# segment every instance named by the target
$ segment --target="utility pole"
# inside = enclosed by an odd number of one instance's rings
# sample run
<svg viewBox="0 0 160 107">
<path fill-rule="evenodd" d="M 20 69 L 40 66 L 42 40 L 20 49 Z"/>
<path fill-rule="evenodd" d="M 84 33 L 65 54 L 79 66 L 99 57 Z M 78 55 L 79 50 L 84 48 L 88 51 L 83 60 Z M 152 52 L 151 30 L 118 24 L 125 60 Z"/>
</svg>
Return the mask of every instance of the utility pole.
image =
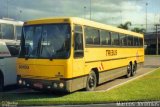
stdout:
<svg viewBox="0 0 160 107">
<path fill-rule="evenodd" d="M 23 21 L 21 20 L 23 20 L 22 17 L 22 10 L 20 10 L 19 13 L 19 20 Z"/>
<path fill-rule="evenodd" d="M 120 10 L 121 21 L 121 25 L 123 22 L 122 19 L 123 21 L 122 14 L 122 10 Z"/>
<path fill-rule="evenodd" d="M 86 18 L 86 6 L 84 6 L 84 18 Z"/>
<path fill-rule="evenodd" d="M 147 13 L 147 9 L 148 3 L 146 1 L 146 33 L 147 31 L 147 16 L 148 18 Z"/>
<path fill-rule="evenodd" d="M 7 0 L 7 18 L 9 18 L 9 11 L 8 2 L 10 1 Z"/>
<path fill-rule="evenodd" d="M 90 21 L 91 19 L 91 11 L 92 7 L 91 9 L 92 4 L 91 6 L 91 0 L 90 1 Z"/>
<path fill-rule="evenodd" d="M 160 24 L 155 24 L 156 30 L 156 55 L 160 54 L 159 53 L 159 43 L 158 30 L 158 26 L 160 26 Z"/>
</svg>

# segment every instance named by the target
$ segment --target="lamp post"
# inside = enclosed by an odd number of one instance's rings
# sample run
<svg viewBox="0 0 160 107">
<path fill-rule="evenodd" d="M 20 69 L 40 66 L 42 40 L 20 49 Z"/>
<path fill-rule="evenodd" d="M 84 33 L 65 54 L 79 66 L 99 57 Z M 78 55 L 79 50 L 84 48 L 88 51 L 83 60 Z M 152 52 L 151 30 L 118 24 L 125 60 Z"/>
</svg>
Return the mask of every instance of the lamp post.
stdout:
<svg viewBox="0 0 160 107">
<path fill-rule="evenodd" d="M 84 6 L 84 18 L 86 18 L 86 6 Z"/>
<path fill-rule="evenodd" d="M 91 0 L 90 1 L 90 21 L 91 19 Z"/>
<path fill-rule="evenodd" d="M 156 55 L 160 54 L 159 53 L 159 43 L 158 30 L 158 26 L 160 26 L 160 24 L 155 24 L 156 30 Z"/>
<path fill-rule="evenodd" d="M 122 15 L 122 10 L 120 10 L 121 21 L 121 25 L 123 23 L 122 20 L 123 20 Z"/>
<path fill-rule="evenodd" d="M 9 9 L 8 4 L 8 0 L 7 1 L 7 18 L 9 18 Z"/>
<path fill-rule="evenodd" d="M 148 18 L 147 9 L 148 3 L 146 1 L 146 33 L 147 31 L 147 19 L 148 21 L 147 16 Z"/>
<path fill-rule="evenodd" d="M 23 21 L 22 20 L 22 10 L 18 11 L 20 12 L 20 16 L 19 20 Z"/>
</svg>

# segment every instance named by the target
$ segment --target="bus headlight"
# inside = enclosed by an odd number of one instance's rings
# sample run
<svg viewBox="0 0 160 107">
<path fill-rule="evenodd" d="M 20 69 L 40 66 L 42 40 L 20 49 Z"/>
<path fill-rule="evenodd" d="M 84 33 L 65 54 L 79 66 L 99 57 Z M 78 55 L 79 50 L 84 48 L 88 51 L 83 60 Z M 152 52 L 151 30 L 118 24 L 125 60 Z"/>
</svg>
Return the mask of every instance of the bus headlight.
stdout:
<svg viewBox="0 0 160 107">
<path fill-rule="evenodd" d="M 17 82 L 21 85 L 22 84 L 22 80 L 21 79 Z"/>
<path fill-rule="evenodd" d="M 23 81 L 23 85 L 26 85 L 26 83 L 27 82 Z"/>
<path fill-rule="evenodd" d="M 31 86 L 29 85 L 31 84 L 27 84 L 27 87 Z"/>
<path fill-rule="evenodd" d="M 52 88 L 50 87 L 52 86 L 47 86 L 48 89 Z"/>
<path fill-rule="evenodd" d="M 53 86 L 55 88 L 59 87 L 58 86 L 57 83 L 54 83 Z"/>
<path fill-rule="evenodd" d="M 64 86 L 63 82 L 62 84 L 61 82 L 59 85 L 60 88 L 63 88 Z"/>
</svg>

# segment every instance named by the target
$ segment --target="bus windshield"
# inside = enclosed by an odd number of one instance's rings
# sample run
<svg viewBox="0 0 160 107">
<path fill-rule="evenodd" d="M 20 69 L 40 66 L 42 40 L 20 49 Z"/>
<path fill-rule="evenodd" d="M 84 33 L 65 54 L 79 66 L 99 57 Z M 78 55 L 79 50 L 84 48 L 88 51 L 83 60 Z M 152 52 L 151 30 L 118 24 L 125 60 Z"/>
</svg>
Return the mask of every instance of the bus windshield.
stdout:
<svg viewBox="0 0 160 107">
<path fill-rule="evenodd" d="M 71 29 L 69 24 L 45 24 L 41 25 L 34 25 L 24 26 L 22 32 L 21 49 L 19 57 L 34 58 L 68 58 L 69 56 L 70 50 L 69 52 L 70 48 Z"/>
</svg>

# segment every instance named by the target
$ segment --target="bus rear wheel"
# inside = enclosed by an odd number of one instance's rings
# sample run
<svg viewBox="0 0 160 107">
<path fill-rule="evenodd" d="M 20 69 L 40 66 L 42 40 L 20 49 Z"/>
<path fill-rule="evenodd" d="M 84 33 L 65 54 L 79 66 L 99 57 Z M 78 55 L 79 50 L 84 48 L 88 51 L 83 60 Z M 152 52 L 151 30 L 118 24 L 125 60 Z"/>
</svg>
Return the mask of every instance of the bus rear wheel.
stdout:
<svg viewBox="0 0 160 107">
<path fill-rule="evenodd" d="M 134 76 L 136 73 L 137 67 L 137 63 L 134 63 L 132 73 L 131 71 L 131 76 Z"/>
<path fill-rule="evenodd" d="M 126 76 L 128 79 L 131 75 L 132 69 L 132 65 L 129 63 L 127 67 L 127 72 Z"/>
<path fill-rule="evenodd" d="M 94 71 L 90 71 L 92 72 L 88 75 L 86 86 L 86 91 L 93 91 L 95 88 L 97 84 L 97 79 L 96 75 Z"/>
</svg>

